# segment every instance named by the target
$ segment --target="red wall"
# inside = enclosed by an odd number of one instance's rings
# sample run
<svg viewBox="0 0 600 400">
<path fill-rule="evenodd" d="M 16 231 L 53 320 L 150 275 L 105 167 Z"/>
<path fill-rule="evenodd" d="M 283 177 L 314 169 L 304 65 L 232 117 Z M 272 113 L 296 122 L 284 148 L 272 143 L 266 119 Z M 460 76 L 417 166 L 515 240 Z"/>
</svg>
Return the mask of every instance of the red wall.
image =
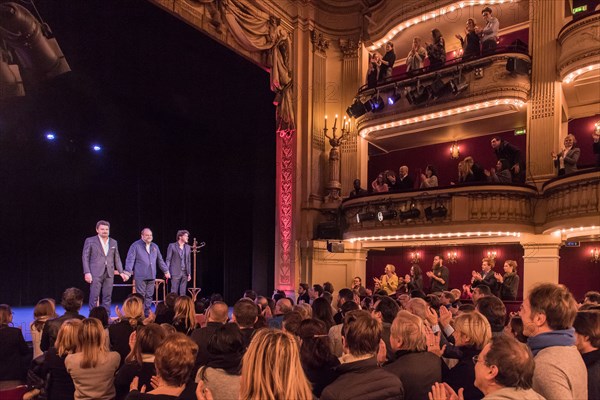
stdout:
<svg viewBox="0 0 600 400">
<path fill-rule="evenodd" d="M 578 164 L 578 168 L 594 167 L 595 161 L 595 156 L 592 150 L 592 142 L 593 144 L 592 133 L 595 128 L 595 123 L 600 121 L 600 114 L 593 116 L 584 118 L 576 119 L 569 121 L 568 126 L 569 133 L 573 134 L 576 138 L 581 152 L 580 158 Z"/>
<path fill-rule="evenodd" d="M 486 135 L 458 142 L 460 149 L 460 158 L 454 161 L 450 157 L 449 150 L 452 143 L 446 143 L 420 147 L 420 148 L 399 150 L 385 154 L 371 156 L 368 165 L 369 184 L 364 186 L 370 188 L 370 183 L 376 178 L 378 173 L 387 170 L 392 170 L 397 174 L 400 166 L 405 165 L 409 166 L 409 173 L 417 183 L 420 169 L 424 172 L 426 165 L 431 164 L 437 168 L 439 186 L 447 186 L 452 181 L 457 182 L 457 168 L 458 162 L 468 156 L 472 156 L 476 162 L 483 168 L 490 169 L 496 165 L 496 157 L 490 144 L 493 135 Z M 526 135 L 514 136 L 513 130 L 498 134 L 507 141 L 521 149 L 522 157 L 525 157 L 526 141 Z"/>
<path fill-rule="evenodd" d="M 446 254 L 450 251 L 458 253 L 458 260 L 456 264 L 449 264 L 446 260 L 444 264 L 450 269 L 450 276 L 449 289 L 456 288 L 462 289 L 462 285 L 470 283 L 472 270 L 481 271 L 481 261 L 486 255 L 487 251 L 497 251 L 495 271 L 503 274 L 503 266 L 504 260 L 511 259 L 516 261 L 518 265 L 518 274 L 521 278 L 520 286 L 518 292 L 518 298 L 522 297 L 523 256 L 525 250 L 519 245 L 473 245 L 469 246 L 429 246 L 417 248 L 391 248 L 384 251 L 370 250 L 368 254 L 366 268 L 366 287 L 373 288 L 373 277 L 380 277 L 383 273 L 386 264 L 393 264 L 396 268 L 396 272 L 400 277 L 405 275 L 409 272 L 411 264 L 410 252 L 419 251 L 421 256 L 420 267 L 424 273 L 431 269 L 434 256 L 440 254 L 446 258 Z M 424 288 L 428 288 L 430 284 L 430 279 L 424 275 Z"/>
<path fill-rule="evenodd" d="M 560 260 L 559 282 L 567 286 L 574 295 L 578 302 L 583 300 L 584 294 L 588 291 L 593 290 L 600 291 L 600 263 L 594 263 L 590 262 L 590 250 L 594 248 L 600 248 L 600 241 L 595 242 L 582 242 L 580 247 L 562 247 L 559 253 Z"/>
</svg>

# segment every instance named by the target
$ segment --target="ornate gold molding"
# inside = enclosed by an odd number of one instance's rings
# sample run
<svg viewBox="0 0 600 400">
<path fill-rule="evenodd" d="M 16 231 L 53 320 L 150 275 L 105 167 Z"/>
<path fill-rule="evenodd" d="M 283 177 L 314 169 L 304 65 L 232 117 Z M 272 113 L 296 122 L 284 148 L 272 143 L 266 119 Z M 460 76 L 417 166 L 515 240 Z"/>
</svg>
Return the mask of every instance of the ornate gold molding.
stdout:
<svg viewBox="0 0 600 400">
<path fill-rule="evenodd" d="M 325 54 L 329 47 L 329 40 L 325 39 L 322 33 L 318 33 L 314 30 L 310 30 L 310 38 L 311 42 L 313 45 L 313 52 L 318 52 L 322 54 Z"/>
</svg>

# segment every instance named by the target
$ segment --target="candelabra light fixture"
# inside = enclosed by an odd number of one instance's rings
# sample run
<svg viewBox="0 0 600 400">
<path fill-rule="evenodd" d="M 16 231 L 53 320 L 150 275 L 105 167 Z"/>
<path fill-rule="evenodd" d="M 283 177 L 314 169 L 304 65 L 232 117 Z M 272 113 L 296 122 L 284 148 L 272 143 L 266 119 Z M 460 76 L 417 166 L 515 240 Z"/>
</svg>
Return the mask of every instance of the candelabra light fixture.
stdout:
<svg viewBox="0 0 600 400">
<path fill-rule="evenodd" d="M 458 254 L 457 251 L 451 251 L 447 252 L 447 257 L 446 261 L 449 263 L 453 264 L 457 263 L 458 258 Z"/>
<path fill-rule="evenodd" d="M 590 254 L 591 256 L 590 262 L 595 263 L 600 263 L 600 249 L 598 248 L 594 248 L 590 250 Z"/>
<path fill-rule="evenodd" d="M 497 255 L 497 252 L 494 250 L 488 250 L 486 254 L 487 258 L 489 258 L 493 261 L 494 261 Z"/>
<path fill-rule="evenodd" d="M 420 252 L 418 251 L 414 251 L 410 253 L 411 261 L 414 264 L 418 264 L 420 261 Z"/>
<path fill-rule="evenodd" d="M 460 148 L 456 141 L 455 141 L 450 148 L 450 153 L 451 159 L 458 159 L 460 156 Z"/>
</svg>

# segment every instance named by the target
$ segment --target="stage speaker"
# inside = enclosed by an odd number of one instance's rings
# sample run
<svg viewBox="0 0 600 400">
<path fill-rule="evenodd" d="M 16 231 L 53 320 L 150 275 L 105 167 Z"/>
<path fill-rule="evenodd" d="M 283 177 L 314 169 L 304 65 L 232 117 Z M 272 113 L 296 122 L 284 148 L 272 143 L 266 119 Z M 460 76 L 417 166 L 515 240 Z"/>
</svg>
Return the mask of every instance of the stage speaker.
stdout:
<svg viewBox="0 0 600 400">
<path fill-rule="evenodd" d="M 518 74 L 523 75 L 529 75 L 531 71 L 531 65 L 528 61 L 518 58 L 512 57 L 507 60 L 506 68 L 509 72 Z"/>
<path fill-rule="evenodd" d="M 337 222 L 338 221 L 325 221 L 327 222 L 322 222 L 318 224 L 317 229 L 317 239 L 342 239 L 342 232 L 341 228 Z"/>
<path fill-rule="evenodd" d="M 329 242 L 328 240 L 327 245 L 327 251 L 331 253 L 344 253 L 345 251 L 344 243 L 342 242 Z"/>
</svg>

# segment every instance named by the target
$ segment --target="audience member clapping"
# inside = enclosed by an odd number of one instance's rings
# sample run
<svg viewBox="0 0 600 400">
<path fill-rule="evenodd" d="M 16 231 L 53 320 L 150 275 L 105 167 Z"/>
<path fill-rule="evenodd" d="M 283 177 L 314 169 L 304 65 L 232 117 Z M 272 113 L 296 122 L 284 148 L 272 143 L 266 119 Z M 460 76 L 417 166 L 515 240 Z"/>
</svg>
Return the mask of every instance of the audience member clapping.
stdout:
<svg viewBox="0 0 600 400">
<path fill-rule="evenodd" d="M 464 39 L 460 34 L 456 34 L 455 37 L 460 40 L 463 51 L 462 60 L 469 60 L 480 56 L 480 38 L 477 32 L 479 30 L 474 19 L 470 18 L 466 22 L 465 35 Z"/>
<path fill-rule="evenodd" d="M 503 159 L 499 159 L 495 167 L 489 170 L 484 170 L 488 182 L 497 183 L 512 183 L 512 176 L 510 170 L 510 166 L 507 160 Z"/>
<path fill-rule="evenodd" d="M 423 68 L 423 64 L 427 54 L 425 49 L 422 45 L 422 41 L 420 37 L 414 37 L 413 40 L 411 49 L 407 56 L 406 61 L 406 71 L 408 72 L 418 70 Z"/>
<path fill-rule="evenodd" d="M 517 273 L 517 265 L 516 261 L 512 260 L 506 260 L 503 267 L 505 274 L 501 276 L 499 273 L 495 273 L 495 277 L 500 287 L 499 291 L 499 295 L 502 300 L 516 300 L 519 283 L 520 279 Z"/>
<path fill-rule="evenodd" d="M 424 174 L 421 174 L 421 183 L 420 188 L 426 188 L 437 187 L 438 185 L 437 171 L 435 167 L 432 165 L 427 165 L 426 169 Z"/>
<path fill-rule="evenodd" d="M 144 301 L 137 296 L 130 296 L 124 301 L 122 309 L 119 313 L 123 315 L 118 322 L 112 324 L 108 327 L 111 348 L 115 351 L 117 351 L 121 357 L 121 362 L 124 362 L 130 351 L 129 341 L 131 333 L 143 325 L 144 315 Z"/>
<path fill-rule="evenodd" d="M 79 345 L 76 353 L 68 355 L 65 360 L 65 366 L 72 378 L 75 386 L 75 400 L 110 400 L 115 398 L 116 394 L 114 384 L 114 377 L 120 363 L 120 356 L 118 352 L 110 351 L 106 348 L 105 331 L 100 321 L 94 318 L 87 318 L 82 321 L 82 325 L 79 332 Z"/>
<path fill-rule="evenodd" d="M 383 173 L 381 173 L 377 176 L 376 180 L 373 181 L 371 185 L 374 194 L 375 193 L 388 192 L 389 190 L 388 184 L 386 183 L 385 178 Z"/>
<path fill-rule="evenodd" d="M 429 67 L 431 69 L 438 69 L 444 66 L 446 59 L 445 41 L 439 29 L 436 28 L 431 31 L 433 43 L 430 44 L 426 43 L 426 48 L 428 57 L 430 62 Z"/>
</svg>

